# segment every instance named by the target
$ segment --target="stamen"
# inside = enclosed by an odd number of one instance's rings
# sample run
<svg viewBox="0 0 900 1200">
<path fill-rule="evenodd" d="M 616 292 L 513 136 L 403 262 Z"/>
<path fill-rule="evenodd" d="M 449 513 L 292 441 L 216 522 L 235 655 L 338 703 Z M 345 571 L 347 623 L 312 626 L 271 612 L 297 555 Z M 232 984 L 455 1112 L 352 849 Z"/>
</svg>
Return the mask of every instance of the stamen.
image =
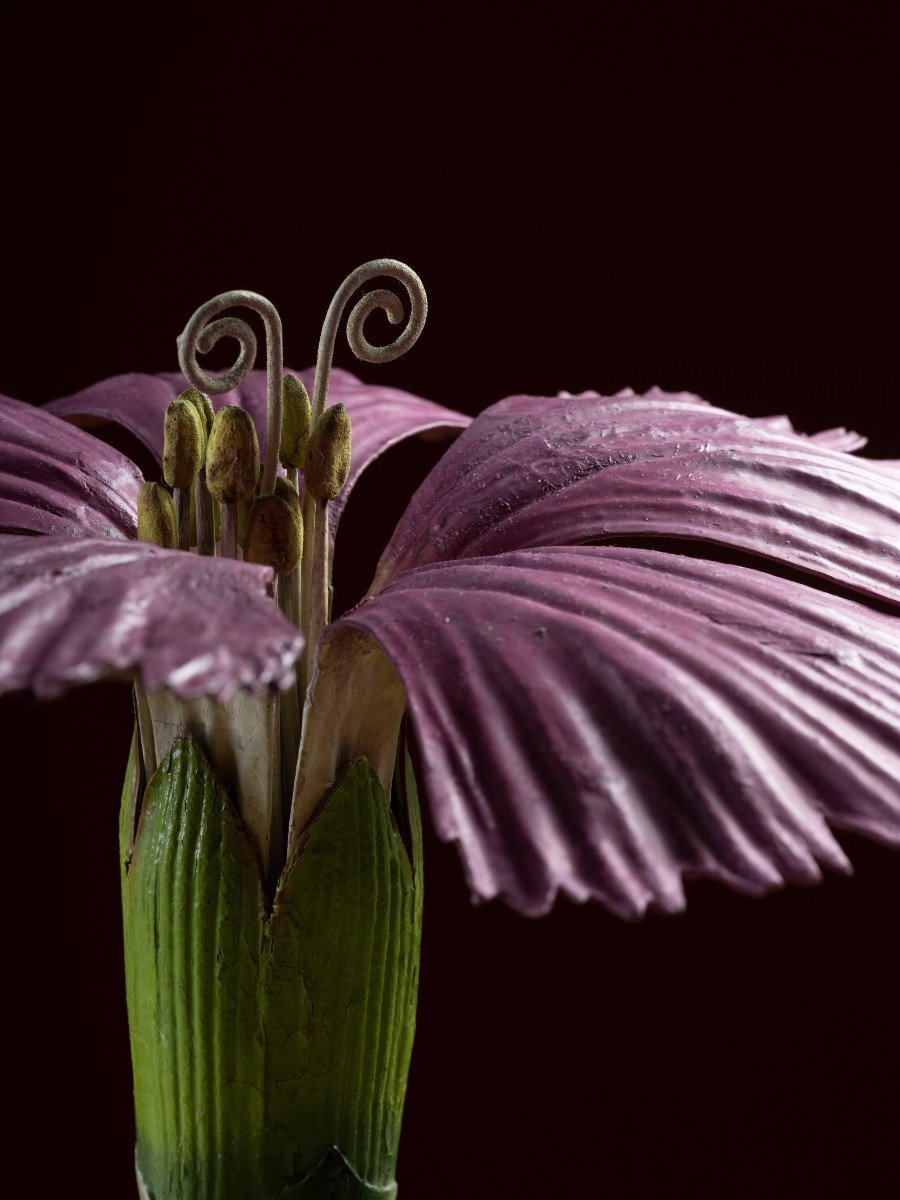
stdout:
<svg viewBox="0 0 900 1200">
<path fill-rule="evenodd" d="M 190 402 L 180 397 L 167 406 L 164 422 L 163 476 L 166 482 L 173 490 L 175 507 L 178 523 L 178 546 L 187 552 L 191 546 L 190 525 L 190 492 L 203 461 L 206 439 L 198 412 Z"/>
<path fill-rule="evenodd" d="M 248 521 L 251 508 L 254 501 L 260 494 L 260 486 L 264 468 L 264 464 L 260 461 L 257 479 L 257 484 L 252 497 L 239 503 L 236 510 L 237 516 L 237 544 L 242 551 L 245 543 Z"/>
<path fill-rule="evenodd" d="M 244 546 L 244 561 L 272 567 L 279 576 L 289 575 L 299 562 L 302 548 L 302 528 L 295 512 L 289 503 L 276 493 L 253 500 L 250 510 Z"/>
<path fill-rule="evenodd" d="M 302 381 L 287 373 L 283 381 L 282 404 L 282 427 L 279 456 L 282 465 L 288 472 L 304 466 L 311 426 L 311 403 L 306 389 Z"/>
<path fill-rule="evenodd" d="M 298 466 L 306 472 L 302 514 L 306 553 L 302 555 L 302 586 L 297 596 L 297 569 L 278 587 L 282 609 L 308 633 L 299 682 L 301 693 L 306 690 L 318 637 L 327 622 L 330 603 L 329 561 L 327 552 L 328 500 L 336 497 L 348 474 L 350 441 L 349 422 L 341 405 L 334 406 L 325 417 L 329 378 L 338 326 L 352 295 L 378 276 L 400 281 L 408 295 L 409 313 L 399 335 L 386 346 L 370 344 L 364 332 L 365 320 L 377 309 L 383 310 L 392 325 L 404 322 L 404 305 L 394 292 L 381 288 L 363 295 L 350 311 L 346 328 L 348 342 L 357 359 L 373 363 L 393 361 L 404 353 L 417 341 L 427 318 L 427 297 L 419 276 L 403 263 L 392 259 L 375 259 L 359 267 L 345 279 L 330 303 L 319 340 L 312 402 L 299 379 L 283 375 L 282 323 L 272 304 L 258 293 L 241 290 L 221 293 L 195 311 L 178 340 L 179 365 L 189 382 L 200 391 L 219 395 L 233 389 L 248 376 L 255 360 L 257 344 L 253 329 L 241 318 L 219 315 L 230 307 L 245 306 L 258 313 L 265 324 L 267 350 L 267 450 L 259 492 L 260 500 L 273 495 L 279 457 L 288 472 L 288 483 L 296 489 Z M 237 521 L 235 505 L 253 494 L 250 486 L 228 500 L 207 455 L 207 482 L 211 493 L 221 501 L 222 553 L 237 556 Z M 227 336 L 238 343 L 238 355 L 231 367 L 218 377 L 211 374 L 198 363 L 197 355 L 209 353 L 217 342 Z M 312 466 L 308 465 L 310 428 L 315 438 L 317 430 L 323 446 L 327 436 L 329 447 Z M 216 421 L 209 435 L 210 447 L 216 438 Z M 308 476 L 312 476 L 318 498 L 310 489 Z M 276 512 L 271 505 L 258 512 Z"/>
<path fill-rule="evenodd" d="M 309 569 L 309 613 L 308 636 L 310 645 L 316 647 L 330 617 L 330 600 L 331 592 L 328 568 L 328 501 L 336 499 L 344 485 L 349 473 L 351 449 L 351 424 L 343 404 L 336 404 L 325 409 L 314 428 L 309 442 L 304 473 L 305 492 L 315 505 L 315 530 Z"/>
<path fill-rule="evenodd" d="M 258 476 L 259 452 L 258 440 L 252 419 L 245 409 L 226 405 L 216 413 L 208 441 L 206 461 L 207 483 L 210 493 L 221 506 L 221 556 L 237 558 L 237 504 L 254 496 Z"/>
<path fill-rule="evenodd" d="M 161 483 L 143 483 L 139 490 L 137 502 L 137 539 L 168 549 L 178 549 L 178 527 L 175 509 L 171 495 Z"/>
<path fill-rule="evenodd" d="M 194 510 L 196 523 L 197 545 L 199 554 L 212 557 L 215 553 L 215 523 L 213 509 L 213 500 L 207 488 L 204 448 L 204 457 L 197 477 L 194 482 Z M 214 417 L 214 411 L 209 397 L 194 386 L 184 391 L 179 398 L 189 401 L 198 412 L 205 435 L 205 440 L 209 437 Z"/>
<path fill-rule="evenodd" d="M 349 417 L 343 404 L 337 404 L 327 408 L 318 420 L 309 441 L 304 474 L 305 489 L 317 500 L 333 500 L 337 498 L 349 474 L 351 450 L 351 426 Z"/>
</svg>

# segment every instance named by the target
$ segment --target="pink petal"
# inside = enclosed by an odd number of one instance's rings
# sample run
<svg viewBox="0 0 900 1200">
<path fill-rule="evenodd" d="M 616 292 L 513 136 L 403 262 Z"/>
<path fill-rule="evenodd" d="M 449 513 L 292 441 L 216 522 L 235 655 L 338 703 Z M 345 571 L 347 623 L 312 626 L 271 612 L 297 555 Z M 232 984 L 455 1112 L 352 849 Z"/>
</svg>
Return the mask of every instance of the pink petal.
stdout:
<svg viewBox="0 0 900 1200">
<path fill-rule="evenodd" d="M 609 547 L 539 548 L 422 568 L 403 575 L 340 621 L 368 631 L 389 657 L 402 680 L 418 742 L 428 797 L 440 837 L 457 842 L 473 892 L 485 899 L 499 895 L 526 914 L 544 913 L 559 890 L 575 900 L 596 899 L 623 916 L 683 907 L 682 877 L 706 875 L 749 893 L 819 879 L 819 864 L 846 871 L 847 863 L 825 821 L 900 845 L 900 620 L 858 603 L 754 570 L 652 551 Z"/>
<path fill-rule="evenodd" d="M 145 543 L 90 539 L 9 537 L 0 539 L 0 692 L 28 690 L 42 699 L 110 675 L 138 676 L 147 692 L 166 686 L 183 699 L 205 694 L 224 701 L 240 686 L 256 691 L 270 685 L 285 689 L 293 679 L 293 666 L 303 640 L 267 595 L 269 568 L 163 550 Z"/>
<path fill-rule="evenodd" d="M 0 531 L 73 536 L 133 537 L 136 529 L 136 499 L 142 478 L 136 467 L 119 452 L 39 408 L 0 396 Z"/>
<path fill-rule="evenodd" d="M 453 445 L 415 495 L 382 558 L 376 585 L 409 567 L 539 545 L 568 544 L 614 538 L 683 537 L 702 539 L 756 553 L 880 597 L 900 601 L 900 489 L 886 469 L 833 448 L 847 437 L 832 430 L 822 442 L 785 430 L 770 419 L 756 421 L 711 407 L 690 394 L 670 395 L 654 389 L 646 395 L 514 397 L 485 410 Z"/>
</svg>

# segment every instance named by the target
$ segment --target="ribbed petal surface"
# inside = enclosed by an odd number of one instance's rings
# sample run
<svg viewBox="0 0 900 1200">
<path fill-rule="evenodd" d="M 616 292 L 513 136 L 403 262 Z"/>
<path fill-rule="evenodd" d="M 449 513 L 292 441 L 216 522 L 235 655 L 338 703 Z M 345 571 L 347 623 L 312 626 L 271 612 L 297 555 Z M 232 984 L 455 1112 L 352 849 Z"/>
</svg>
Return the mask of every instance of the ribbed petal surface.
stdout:
<svg viewBox="0 0 900 1200">
<path fill-rule="evenodd" d="M 202 695 L 224 700 L 240 686 L 256 691 L 269 684 L 287 688 L 303 640 L 267 595 L 269 568 L 163 550 L 145 543 L 90 539 L 8 537 L 0 539 L 0 692 L 26 690 L 44 698 L 109 675 L 136 675 L 149 692 L 166 685 L 182 699 Z"/>
<path fill-rule="evenodd" d="M 0 396 L 0 532 L 129 538 L 135 537 L 137 493 L 143 478 L 128 458 L 95 438 L 39 408 Z"/>
<path fill-rule="evenodd" d="M 900 844 L 900 620 L 848 600 L 746 568 L 638 549 L 583 547 L 539 549 L 418 569 L 401 577 L 339 622 L 363 628 L 382 646 L 402 679 L 421 753 L 425 787 L 440 836 L 458 842 L 472 889 L 479 897 L 501 896 L 527 914 L 546 912 L 558 889 L 578 901 L 594 897 L 622 916 L 640 915 L 649 905 L 669 912 L 683 906 L 682 875 L 708 876 L 750 893 L 819 878 L 819 864 L 847 869 L 825 821 Z"/>
<path fill-rule="evenodd" d="M 900 491 L 895 473 L 844 453 L 856 438 L 839 429 L 811 439 L 794 433 L 779 419 L 754 420 L 711 407 L 689 394 L 667 394 L 655 389 L 640 397 L 628 392 L 609 398 L 589 394 L 551 398 L 513 397 L 485 410 L 452 446 L 415 495 L 384 554 L 377 579 L 379 585 L 408 567 L 535 546 L 579 543 L 606 538 L 685 537 L 706 540 L 766 556 L 877 596 L 900 603 Z"/>
<path fill-rule="evenodd" d="M 470 417 L 395 388 L 366 385 L 344 370 L 334 370 L 330 378 L 328 403 L 344 403 L 351 417 L 353 440 L 350 474 L 340 497 L 331 507 L 332 521 L 335 525 L 350 492 L 365 467 L 391 446 L 408 437 L 425 433 L 450 436 L 470 423 Z M 47 404 L 46 409 L 62 417 L 115 422 L 130 431 L 161 461 L 162 455 L 163 419 L 166 407 L 187 384 L 179 373 L 151 375 L 134 373 L 111 378 L 73 395 Z M 223 404 L 238 404 L 251 412 L 263 455 L 266 447 L 266 383 L 264 371 L 254 371 L 235 391 L 211 398 L 216 409 Z M 297 373 L 312 392 L 313 369 Z"/>
</svg>

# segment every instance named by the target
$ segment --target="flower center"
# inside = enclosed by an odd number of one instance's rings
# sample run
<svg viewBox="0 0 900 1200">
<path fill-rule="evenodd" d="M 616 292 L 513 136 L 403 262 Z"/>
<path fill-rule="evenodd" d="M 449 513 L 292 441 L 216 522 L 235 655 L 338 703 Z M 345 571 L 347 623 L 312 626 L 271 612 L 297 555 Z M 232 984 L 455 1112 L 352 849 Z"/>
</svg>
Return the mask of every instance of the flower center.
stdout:
<svg viewBox="0 0 900 1200">
<path fill-rule="evenodd" d="M 274 305 L 255 292 L 225 292 L 198 308 L 178 339 L 179 362 L 189 386 L 169 405 L 164 418 L 163 483 L 145 483 L 138 498 L 138 537 L 168 549 L 241 560 L 273 568 L 272 595 L 282 612 L 306 637 L 295 686 L 279 696 L 247 697 L 241 692 L 224 706 L 201 700 L 188 706 L 164 696 L 137 698 L 147 712 L 141 723 L 156 740 L 171 740 L 174 729 L 186 729 L 203 742 L 215 766 L 228 780 L 239 811 L 260 852 L 267 882 L 273 883 L 284 861 L 286 836 L 301 774 L 303 738 L 307 736 L 311 706 L 306 704 L 322 635 L 330 618 L 329 507 L 346 484 L 351 464 L 351 421 L 343 404 L 325 406 L 337 329 L 353 295 L 379 275 L 396 279 L 406 288 L 410 309 L 405 323 L 403 304 L 393 292 L 378 288 L 363 295 L 347 316 L 347 339 L 355 355 L 366 363 L 392 361 L 414 345 L 424 325 L 428 303 L 419 277 L 402 263 L 382 258 L 363 265 L 346 278 L 330 304 L 319 342 L 312 399 L 300 379 L 283 371 L 282 324 Z M 258 434 L 250 412 L 226 403 L 215 412 L 210 397 L 233 391 L 249 374 L 256 358 L 257 338 L 251 325 L 226 310 L 247 307 L 262 319 L 266 340 L 266 445 L 262 461 Z M 392 324 L 404 326 L 394 341 L 383 347 L 370 344 L 362 327 L 374 309 L 382 309 Z M 197 362 L 225 337 L 237 342 L 238 354 L 231 368 L 215 377 Z M 310 807 L 307 787 L 303 807 Z"/>
</svg>

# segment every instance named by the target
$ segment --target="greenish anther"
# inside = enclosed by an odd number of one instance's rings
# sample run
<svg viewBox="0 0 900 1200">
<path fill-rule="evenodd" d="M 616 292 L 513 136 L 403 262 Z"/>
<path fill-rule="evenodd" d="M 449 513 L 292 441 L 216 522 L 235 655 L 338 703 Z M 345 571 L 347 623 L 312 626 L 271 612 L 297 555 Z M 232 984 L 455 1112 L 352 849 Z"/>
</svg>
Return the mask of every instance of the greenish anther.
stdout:
<svg viewBox="0 0 900 1200">
<path fill-rule="evenodd" d="M 205 435 L 208 436 L 211 429 L 215 414 L 212 404 L 208 396 L 195 387 L 189 387 L 179 394 L 179 398 L 187 401 L 193 405 L 201 419 Z"/>
<path fill-rule="evenodd" d="M 302 525 L 298 517 L 298 510 L 294 510 L 288 502 L 276 493 L 254 499 L 250 507 L 243 549 L 245 561 L 272 567 L 280 575 L 289 575 L 300 561 L 302 550 Z"/>
<path fill-rule="evenodd" d="M 172 488 L 185 489 L 190 488 L 202 465 L 206 438 L 197 409 L 188 401 L 180 397 L 170 404 L 166 410 L 164 422 L 163 471 L 165 482 Z"/>
<path fill-rule="evenodd" d="M 302 520 L 302 510 L 298 493 L 295 487 L 284 477 L 279 476 L 276 480 L 274 494 L 279 497 L 287 503 L 295 514 L 298 520 Z"/>
<path fill-rule="evenodd" d="M 351 425 L 349 416 L 343 404 L 336 404 L 326 408 L 317 422 L 310 438 L 304 475 L 304 485 L 310 495 L 319 500 L 332 500 L 337 498 L 349 474 L 351 451 Z"/>
<path fill-rule="evenodd" d="M 289 374 L 284 376 L 282 394 L 282 421 L 279 457 L 282 466 L 286 468 L 302 468 L 305 462 L 311 427 L 311 403 L 307 390 L 301 380 Z"/>
<path fill-rule="evenodd" d="M 252 497 L 257 485 L 260 458 L 257 434 L 251 417 L 245 410 L 235 406 L 223 406 L 215 415 L 207 445 L 206 463 L 207 485 L 214 498 L 220 503 L 235 504 Z"/>
<path fill-rule="evenodd" d="M 178 525 L 172 496 L 162 484 L 147 482 L 142 485 L 138 493 L 137 506 L 137 539 L 168 549 L 178 549 Z"/>
</svg>

